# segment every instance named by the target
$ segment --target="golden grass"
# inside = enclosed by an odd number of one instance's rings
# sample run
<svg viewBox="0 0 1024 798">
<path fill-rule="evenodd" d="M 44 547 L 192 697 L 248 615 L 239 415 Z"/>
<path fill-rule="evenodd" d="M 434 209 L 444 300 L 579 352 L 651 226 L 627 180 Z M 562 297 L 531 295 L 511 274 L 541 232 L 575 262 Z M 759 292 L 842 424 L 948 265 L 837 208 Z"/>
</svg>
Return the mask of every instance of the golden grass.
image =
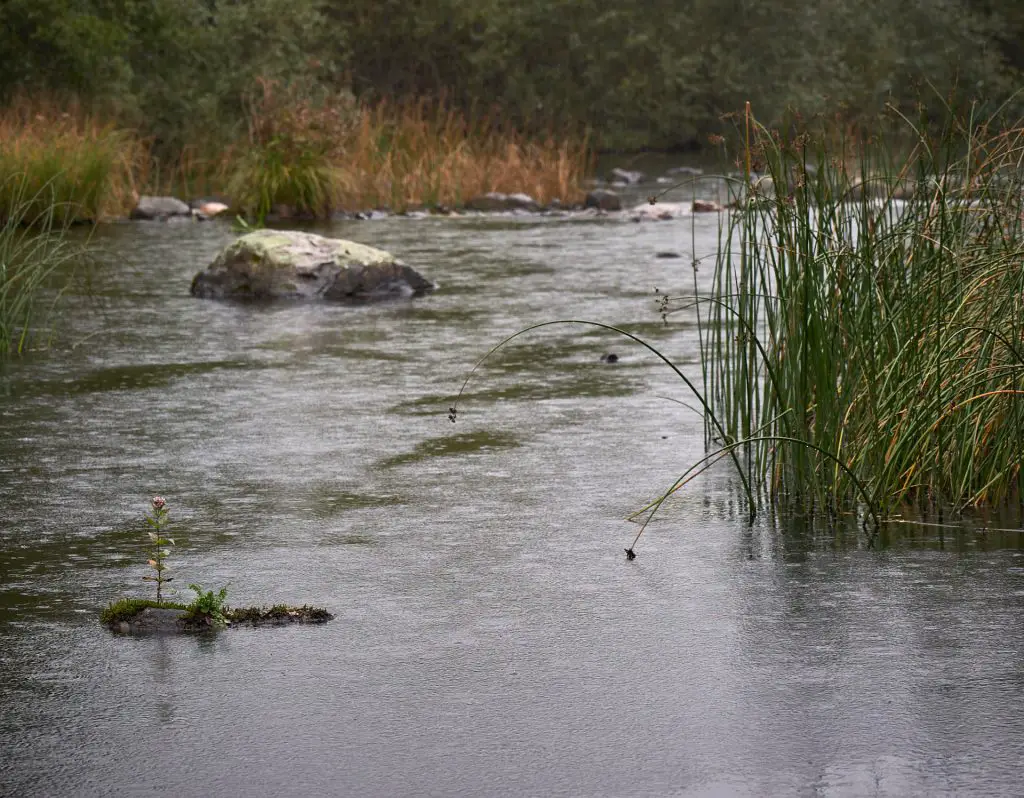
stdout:
<svg viewBox="0 0 1024 798">
<path fill-rule="evenodd" d="M 557 198 L 564 202 L 575 202 L 583 197 L 582 182 L 591 166 L 592 157 L 586 139 L 552 135 L 532 140 L 483 118 L 474 122 L 455 112 L 423 101 L 396 107 L 383 104 L 371 109 L 360 109 L 358 120 L 344 139 L 340 195 L 343 206 L 353 208 L 386 206 L 399 210 L 410 205 L 458 206 L 473 197 L 490 192 L 526 193 L 542 204 Z"/>
<path fill-rule="evenodd" d="M 94 221 L 127 213 L 135 199 L 139 166 L 145 162 L 146 148 L 137 136 L 119 129 L 111 122 L 97 119 L 73 104 L 60 105 L 53 101 L 19 98 L 0 111 L 0 185 L 18 188 L 18 199 L 7 189 L 0 191 L 0 219 L 9 216 L 17 203 L 25 219 L 44 216 L 52 204 L 57 222 Z M 25 209 L 26 196 L 31 207 Z"/>
<path fill-rule="evenodd" d="M 0 183 L 17 175 L 27 180 L 27 191 L 61 206 L 60 218 L 94 221 L 128 214 L 139 194 L 174 194 L 186 200 L 205 194 L 228 196 L 237 211 L 260 219 L 285 205 L 294 213 L 324 217 L 334 210 L 352 211 L 385 207 L 398 212 L 413 207 L 459 207 L 471 198 L 490 192 L 527 193 L 543 205 L 556 198 L 567 204 L 583 199 L 582 181 L 592 169 L 593 153 L 586 138 L 566 133 L 529 138 L 483 114 L 469 118 L 439 100 L 365 106 L 344 93 L 315 100 L 270 81 L 261 81 L 247 106 L 245 134 L 223 147 L 215 140 L 193 143 L 171 157 L 155 155 L 150 141 L 109 121 L 51 100 L 19 100 L 0 111 Z M 0 218 L 4 213 L 4 199 L 0 195 Z"/>
</svg>

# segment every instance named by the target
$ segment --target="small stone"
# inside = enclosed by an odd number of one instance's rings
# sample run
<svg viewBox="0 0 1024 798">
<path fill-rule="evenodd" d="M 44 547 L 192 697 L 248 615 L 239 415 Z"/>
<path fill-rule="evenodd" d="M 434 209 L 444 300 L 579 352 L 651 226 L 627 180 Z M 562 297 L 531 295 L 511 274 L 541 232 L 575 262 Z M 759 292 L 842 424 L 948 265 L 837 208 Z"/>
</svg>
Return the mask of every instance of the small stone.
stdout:
<svg viewBox="0 0 1024 798">
<path fill-rule="evenodd" d="M 708 200 L 694 200 L 693 203 L 692 209 L 694 213 L 704 213 L 721 212 L 723 209 L 719 203 Z"/>
<path fill-rule="evenodd" d="M 482 212 L 495 212 L 524 211 L 535 212 L 540 210 L 540 205 L 531 197 L 525 193 L 505 194 L 498 192 L 492 192 L 471 199 L 464 205 L 467 210 Z"/>
<path fill-rule="evenodd" d="M 173 217 L 191 217 L 192 210 L 187 203 L 173 197 L 140 196 L 135 208 L 131 211 L 130 218 L 134 220 L 158 220 L 163 221 Z"/>
</svg>

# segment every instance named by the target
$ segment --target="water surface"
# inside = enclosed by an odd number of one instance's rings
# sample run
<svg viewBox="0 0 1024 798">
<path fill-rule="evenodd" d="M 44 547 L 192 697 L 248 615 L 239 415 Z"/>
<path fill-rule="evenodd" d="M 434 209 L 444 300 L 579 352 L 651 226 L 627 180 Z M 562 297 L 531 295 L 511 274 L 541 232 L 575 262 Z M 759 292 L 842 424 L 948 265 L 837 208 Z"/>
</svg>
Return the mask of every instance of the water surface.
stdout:
<svg viewBox="0 0 1024 798">
<path fill-rule="evenodd" d="M 319 231 L 390 249 L 440 283 L 440 291 L 417 302 L 356 307 L 231 305 L 190 299 L 189 280 L 234 235 L 227 226 L 137 224 L 102 228 L 93 236 L 101 265 L 71 291 L 61 329 L 61 346 L 8 367 L 0 384 L 0 795 L 98 795 L 557 795 L 590 796 L 735 795 L 1015 795 L 1024 753 L 1024 570 L 1020 533 L 899 527 L 868 549 L 855 529 L 832 534 L 799 521 L 748 525 L 726 473 L 712 474 L 688 487 L 645 532 L 633 563 L 623 556 L 638 528 L 623 519 L 663 490 L 704 451 L 700 418 L 665 397 L 687 400 L 684 387 L 648 352 L 596 329 L 553 326 L 518 339 L 473 375 L 452 425 L 447 410 L 475 361 L 506 334 L 549 318 L 585 318 L 637 331 L 698 377 L 695 318 L 659 319 L 653 292 L 693 290 L 692 260 L 714 252 L 718 219 L 703 216 L 658 223 L 562 218 L 393 219 L 335 224 Z M 211 639 L 119 639 L 98 626 L 96 613 L 113 598 L 145 594 L 142 514 L 155 493 L 168 497 L 174 522 L 173 586 L 228 584 L 232 603 L 307 602 L 329 606 L 337 620 L 323 627 L 229 631 Z"/>
</svg>

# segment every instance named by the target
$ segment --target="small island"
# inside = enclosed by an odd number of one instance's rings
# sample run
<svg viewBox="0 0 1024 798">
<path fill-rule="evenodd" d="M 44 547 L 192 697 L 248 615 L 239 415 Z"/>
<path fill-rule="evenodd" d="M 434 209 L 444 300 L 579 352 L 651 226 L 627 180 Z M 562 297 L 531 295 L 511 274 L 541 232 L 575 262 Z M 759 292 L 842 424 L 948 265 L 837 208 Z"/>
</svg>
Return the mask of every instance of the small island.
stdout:
<svg viewBox="0 0 1024 798">
<path fill-rule="evenodd" d="M 112 603 L 100 613 L 100 622 L 115 633 L 137 635 L 211 632 L 234 626 L 279 626 L 289 624 L 322 624 L 334 618 L 326 609 L 304 605 L 300 607 L 278 604 L 267 607 L 232 608 L 227 605 L 228 586 L 221 587 L 218 591 L 206 590 L 199 584 L 191 583 L 188 588 L 196 595 L 190 604 L 162 600 L 164 585 L 175 580 L 169 574 L 168 558 L 176 541 L 169 536 L 170 508 L 164 496 L 154 496 L 151 501 L 151 509 L 144 519 L 148 527 L 147 565 L 152 571 L 141 579 L 155 584 L 155 599 L 124 598 Z"/>
<path fill-rule="evenodd" d="M 146 599 L 125 598 L 113 603 L 102 611 L 100 617 L 101 623 L 115 633 L 135 635 L 154 634 L 177 634 L 200 633 L 241 626 L 261 627 L 294 624 L 322 624 L 333 619 L 333 615 L 325 609 L 305 605 L 298 607 L 281 604 L 265 607 L 227 608 L 213 612 L 200 610 L 191 605 L 172 602 L 158 602 Z"/>
</svg>

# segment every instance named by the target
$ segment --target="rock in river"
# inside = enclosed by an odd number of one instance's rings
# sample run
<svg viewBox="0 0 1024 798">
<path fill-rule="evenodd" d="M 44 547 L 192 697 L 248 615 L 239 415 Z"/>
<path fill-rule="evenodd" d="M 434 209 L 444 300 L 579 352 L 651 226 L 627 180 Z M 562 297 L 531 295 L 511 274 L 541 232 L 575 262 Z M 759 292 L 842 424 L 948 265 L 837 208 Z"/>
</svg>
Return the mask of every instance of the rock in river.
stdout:
<svg viewBox="0 0 1024 798">
<path fill-rule="evenodd" d="M 166 220 L 172 217 L 189 217 L 193 214 L 190 206 L 177 198 L 170 197 L 141 196 L 130 215 L 130 219 L 145 220 Z"/>
<path fill-rule="evenodd" d="M 331 301 L 350 302 L 418 296 L 434 289 L 435 284 L 385 251 L 343 239 L 332 239 L 305 232 L 263 229 L 242 236 L 224 249 L 206 269 L 195 276 L 191 288 L 192 295 L 203 298 L 228 299 L 322 299 Z"/>
<path fill-rule="evenodd" d="M 622 204 L 620 196 L 613 191 L 605 189 L 593 189 L 586 195 L 585 204 L 585 208 L 595 208 L 605 211 L 616 211 L 621 210 Z"/>
<path fill-rule="evenodd" d="M 540 210 L 540 205 L 529 195 L 521 193 L 507 194 L 495 192 L 490 193 L 470 199 L 465 205 L 466 210 L 485 212 L 495 212 L 524 211 L 535 212 Z"/>
</svg>

